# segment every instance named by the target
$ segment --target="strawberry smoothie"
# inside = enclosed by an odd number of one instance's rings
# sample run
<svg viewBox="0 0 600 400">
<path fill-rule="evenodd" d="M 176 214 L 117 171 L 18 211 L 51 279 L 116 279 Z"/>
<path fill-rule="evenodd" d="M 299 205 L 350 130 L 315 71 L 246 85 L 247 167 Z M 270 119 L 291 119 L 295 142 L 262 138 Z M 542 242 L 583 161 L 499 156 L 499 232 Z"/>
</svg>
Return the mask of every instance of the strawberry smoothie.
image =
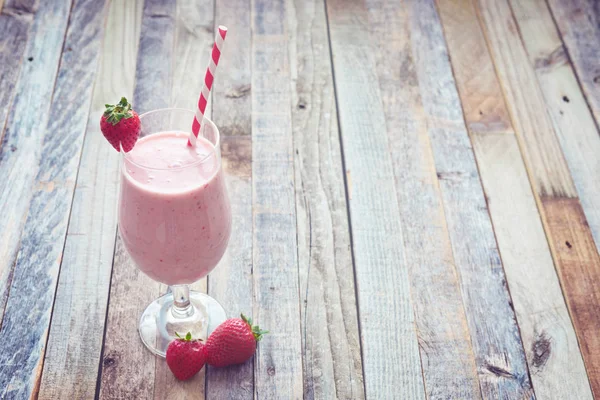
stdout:
<svg viewBox="0 0 600 400">
<path fill-rule="evenodd" d="M 126 248 L 138 267 L 152 279 L 169 285 L 190 284 L 206 276 L 218 263 L 226 249 L 231 229 L 231 213 L 221 166 L 220 154 L 208 140 L 199 137 L 195 147 L 186 146 L 188 134 L 183 132 L 159 132 L 140 139 L 124 159 L 119 216 L 119 230 Z"/>
</svg>

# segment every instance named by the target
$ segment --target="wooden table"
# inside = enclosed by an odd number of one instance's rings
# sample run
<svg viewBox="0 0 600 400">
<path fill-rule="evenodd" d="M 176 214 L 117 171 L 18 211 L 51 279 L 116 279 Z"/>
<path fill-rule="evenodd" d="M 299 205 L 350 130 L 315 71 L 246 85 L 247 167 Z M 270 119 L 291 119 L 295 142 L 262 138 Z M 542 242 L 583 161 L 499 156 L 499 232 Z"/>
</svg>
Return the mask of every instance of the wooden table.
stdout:
<svg viewBox="0 0 600 400">
<path fill-rule="evenodd" d="M 0 359 L 0 399 L 334 399 L 582 399 L 600 396 L 600 7 L 592 0 L 81 0 L 0 0 Z M 227 369 L 206 368 L 190 382 L 176 382 L 163 361 L 144 349 L 135 330 L 142 309 L 166 289 L 136 270 L 116 233 L 119 155 L 103 140 L 98 123 L 104 105 L 126 95 L 140 112 L 168 106 L 194 108 L 217 24 L 230 28 L 209 108 L 224 137 L 222 145 L 235 226 L 226 256 L 208 278 L 194 286 L 219 300 L 232 317 L 243 311 L 272 332 L 261 342 L 253 362 Z"/>
</svg>

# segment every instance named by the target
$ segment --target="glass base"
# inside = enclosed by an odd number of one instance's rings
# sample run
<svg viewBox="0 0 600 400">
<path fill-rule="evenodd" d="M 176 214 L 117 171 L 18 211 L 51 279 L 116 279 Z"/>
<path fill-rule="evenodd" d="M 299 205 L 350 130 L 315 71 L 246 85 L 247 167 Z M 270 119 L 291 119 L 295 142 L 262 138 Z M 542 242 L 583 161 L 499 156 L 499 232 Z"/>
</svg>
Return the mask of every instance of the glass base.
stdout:
<svg viewBox="0 0 600 400">
<path fill-rule="evenodd" d="M 151 303 L 145 310 L 140 318 L 139 331 L 142 341 L 149 350 L 158 356 L 165 357 L 167 346 L 177 337 L 175 332 L 184 337 L 190 331 L 193 338 L 205 341 L 210 333 L 227 318 L 224 309 L 215 299 L 201 292 L 189 291 L 189 297 L 191 306 L 185 314 L 178 313 L 173 307 L 173 294 L 169 292 Z"/>
</svg>

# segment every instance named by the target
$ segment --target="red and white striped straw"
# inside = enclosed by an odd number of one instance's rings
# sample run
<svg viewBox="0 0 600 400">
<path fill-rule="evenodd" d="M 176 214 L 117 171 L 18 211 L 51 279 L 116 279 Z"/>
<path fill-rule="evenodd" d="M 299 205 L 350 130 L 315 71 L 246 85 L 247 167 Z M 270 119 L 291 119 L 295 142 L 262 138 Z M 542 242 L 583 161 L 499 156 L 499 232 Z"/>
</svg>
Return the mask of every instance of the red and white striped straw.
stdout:
<svg viewBox="0 0 600 400">
<path fill-rule="evenodd" d="M 206 72 L 204 81 L 198 103 L 198 105 L 192 126 L 192 131 L 190 134 L 188 142 L 188 146 L 195 146 L 197 137 L 198 137 L 206 108 L 208 99 L 214 78 L 227 32 L 227 27 L 220 25 L 218 29 L 212 51 L 210 60 Z"/>
</svg>

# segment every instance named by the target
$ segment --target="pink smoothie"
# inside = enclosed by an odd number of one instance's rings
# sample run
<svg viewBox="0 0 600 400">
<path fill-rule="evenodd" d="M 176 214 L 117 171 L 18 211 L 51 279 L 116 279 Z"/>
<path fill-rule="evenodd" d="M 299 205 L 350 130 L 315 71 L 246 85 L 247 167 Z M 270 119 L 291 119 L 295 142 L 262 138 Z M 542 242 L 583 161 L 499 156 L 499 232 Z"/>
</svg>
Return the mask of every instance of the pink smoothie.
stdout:
<svg viewBox="0 0 600 400">
<path fill-rule="evenodd" d="M 198 139 L 196 148 L 187 147 L 187 134 L 182 132 L 160 132 L 140 139 L 123 162 L 119 212 L 119 230 L 126 248 L 140 269 L 154 280 L 167 284 L 190 284 L 207 275 L 216 265 L 223 255 L 229 239 L 231 227 L 231 213 L 219 156 L 211 143 L 204 139 Z"/>
</svg>

